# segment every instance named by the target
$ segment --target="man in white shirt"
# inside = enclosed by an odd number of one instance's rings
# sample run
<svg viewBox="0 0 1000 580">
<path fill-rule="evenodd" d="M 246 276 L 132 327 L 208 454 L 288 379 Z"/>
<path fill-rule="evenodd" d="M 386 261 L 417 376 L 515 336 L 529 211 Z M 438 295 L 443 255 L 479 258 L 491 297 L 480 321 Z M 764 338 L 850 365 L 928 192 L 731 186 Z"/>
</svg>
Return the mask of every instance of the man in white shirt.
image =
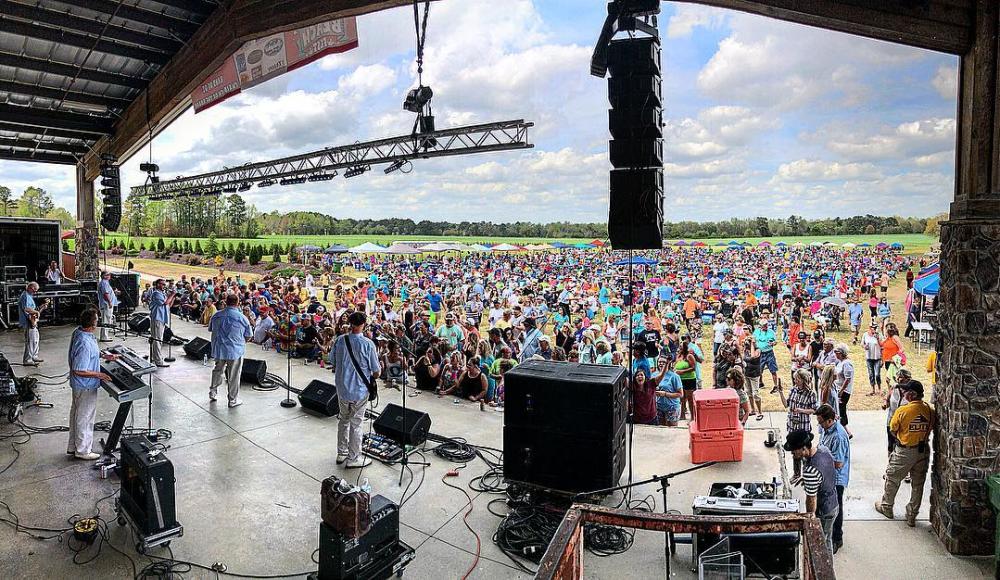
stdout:
<svg viewBox="0 0 1000 580">
<path fill-rule="evenodd" d="M 58 266 L 56 261 L 52 261 L 49 266 L 46 272 L 46 278 L 49 284 L 60 284 L 62 277 L 62 273 Z"/>
<path fill-rule="evenodd" d="M 853 389 L 855 370 L 853 364 L 848 358 L 848 346 L 844 343 L 838 343 L 834 349 L 836 358 L 834 386 L 837 391 L 838 397 L 840 422 L 843 426 L 849 437 L 854 437 L 848 426 L 847 408 Z"/>
<path fill-rule="evenodd" d="M 254 333 L 252 341 L 257 344 L 264 345 L 270 338 L 270 331 L 274 328 L 275 324 L 274 319 L 272 318 L 269 310 L 261 309 L 259 318 L 254 329 Z"/>
<path fill-rule="evenodd" d="M 713 357 L 718 356 L 718 351 L 721 345 L 725 340 L 725 332 L 729 327 L 724 320 L 723 316 L 720 314 L 715 315 L 715 322 L 713 326 L 713 330 L 714 334 L 713 339 Z"/>
</svg>

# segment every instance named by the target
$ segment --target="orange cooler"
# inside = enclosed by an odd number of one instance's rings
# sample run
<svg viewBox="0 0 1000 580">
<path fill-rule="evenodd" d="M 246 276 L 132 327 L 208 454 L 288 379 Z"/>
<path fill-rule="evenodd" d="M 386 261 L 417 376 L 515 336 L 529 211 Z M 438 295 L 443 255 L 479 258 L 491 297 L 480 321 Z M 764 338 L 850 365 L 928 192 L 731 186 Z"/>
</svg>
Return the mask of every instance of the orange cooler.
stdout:
<svg viewBox="0 0 1000 580">
<path fill-rule="evenodd" d="M 694 399 L 698 430 L 703 432 L 719 430 L 734 430 L 741 426 L 739 419 L 739 397 L 735 390 L 730 388 L 721 389 L 701 389 L 694 392 Z"/>
<path fill-rule="evenodd" d="M 743 448 L 744 428 L 737 422 L 736 429 L 705 431 L 701 431 L 693 421 L 689 426 L 690 444 L 692 463 L 697 464 L 713 461 L 734 462 L 742 461 L 743 455 Z"/>
</svg>

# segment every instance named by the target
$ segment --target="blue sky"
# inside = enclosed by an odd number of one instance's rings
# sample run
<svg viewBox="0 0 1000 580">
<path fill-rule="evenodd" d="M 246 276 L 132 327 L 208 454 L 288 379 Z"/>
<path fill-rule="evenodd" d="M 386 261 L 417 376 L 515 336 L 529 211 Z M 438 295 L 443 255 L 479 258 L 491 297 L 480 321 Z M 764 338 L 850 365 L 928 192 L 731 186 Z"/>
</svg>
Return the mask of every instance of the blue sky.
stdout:
<svg viewBox="0 0 1000 580">
<path fill-rule="evenodd" d="M 660 21 L 663 49 L 666 138 L 666 219 L 674 221 L 756 216 L 844 216 L 862 213 L 928 216 L 946 210 L 953 191 L 957 58 L 702 6 L 665 2 Z M 244 196 L 262 210 L 317 210 L 340 217 L 515 221 L 605 221 L 608 207 L 606 81 L 589 76 L 589 55 L 605 15 L 605 3 L 574 0 L 448 0 L 432 4 L 425 55 L 425 81 L 432 86 L 438 127 L 520 118 L 535 122 L 533 150 L 421 161 L 409 175 L 374 172 L 355 179 L 253 190 Z M 400 110 L 403 94 L 416 83 L 412 10 L 399 9 L 358 17 L 360 48 L 335 55 L 271 81 L 200 114 L 186 113 L 154 141 L 152 154 L 165 178 L 409 132 L 413 116 Z M 71 168 L 0 161 L 0 182 L 18 192 L 31 183 L 45 187 L 63 207 L 75 207 Z M 137 166 L 149 153 L 144 150 L 123 166 L 127 186 L 142 183 Z"/>
</svg>

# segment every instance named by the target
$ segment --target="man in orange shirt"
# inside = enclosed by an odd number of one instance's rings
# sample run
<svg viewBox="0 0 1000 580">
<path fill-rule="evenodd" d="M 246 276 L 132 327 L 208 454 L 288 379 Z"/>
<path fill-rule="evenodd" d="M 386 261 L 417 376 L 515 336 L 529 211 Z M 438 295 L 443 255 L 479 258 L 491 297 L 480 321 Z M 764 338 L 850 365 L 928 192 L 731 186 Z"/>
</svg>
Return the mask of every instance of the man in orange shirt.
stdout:
<svg viewBox="0 0 1000 580">
<path fill-rule="evenodd" d="M 694 318 L 696 314 L 698 303 L 694 300 L 693 296 L 689 295 L 683 306 L 686 321 L 689 329 L 691 325 L 691 322 Z"/>
</svg>

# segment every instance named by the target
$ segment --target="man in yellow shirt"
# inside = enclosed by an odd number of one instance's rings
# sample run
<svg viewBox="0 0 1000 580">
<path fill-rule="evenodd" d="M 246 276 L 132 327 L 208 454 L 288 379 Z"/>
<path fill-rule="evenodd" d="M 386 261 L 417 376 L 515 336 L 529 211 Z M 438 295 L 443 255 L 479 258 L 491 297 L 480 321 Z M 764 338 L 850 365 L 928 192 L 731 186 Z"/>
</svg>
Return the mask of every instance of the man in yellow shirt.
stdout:
<svg viewBox="0 0 1000 580">
<path fill-rule="evenodd" d="M 881 501 L 875 503 L 875 511 L 892 520 L 895 497 L 902 481 L 908 475 L 911 479 L 911 498 L 906 509 L 906 524 L 913 528 L 920 507 L 930 456 L 929 438 L 934 426 L 935 418 L 934 410 L 923 400 L 923 387 L 919 382 L 911 381 L 902 395 L 906 402 L 897 409 L 891 418 L 889 428 L 896 441 L 895 448 L 890 457 L 885 476 L 884 493 Z"/>
</svg>

